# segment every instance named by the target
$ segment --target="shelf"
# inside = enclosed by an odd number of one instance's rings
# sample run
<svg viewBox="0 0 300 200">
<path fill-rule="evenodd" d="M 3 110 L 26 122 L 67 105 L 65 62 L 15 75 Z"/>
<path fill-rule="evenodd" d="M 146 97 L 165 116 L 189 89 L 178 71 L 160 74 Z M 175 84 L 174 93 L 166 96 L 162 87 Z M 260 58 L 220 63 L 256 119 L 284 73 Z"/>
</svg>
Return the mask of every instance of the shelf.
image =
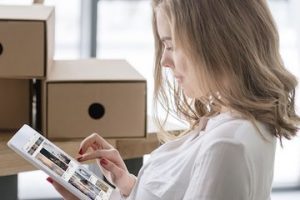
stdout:
<svg viewBox="0 0 300 200">
<path fill-rule="evenodd" d="M 123 159 L 137 158 L 150 153 L 159 146 L 159 142 L 157 138 L 157 129 L 151 120 L 148 120 L 148 133 L 146 138 L 114 139 L 108 139 L 107 141 L 115 147 L 120 153 Z M 12 175 L 21 172 L 35 170 L 36 168 L 8 147 L 6 144 L 13 134 L 14 133 L 6 131 L 6 132 L 0 131 L 0 176 Z M 78 152 L 81 140 L 77 140 L 57 141 L 51 141 L 56 145 L 73 157 L 76 157 Z M 177 132 L 183 130 L 183 128 L 179 126 L 172 124 L 167 124 L 166 128 L 168 131 Z"/>
</svg>

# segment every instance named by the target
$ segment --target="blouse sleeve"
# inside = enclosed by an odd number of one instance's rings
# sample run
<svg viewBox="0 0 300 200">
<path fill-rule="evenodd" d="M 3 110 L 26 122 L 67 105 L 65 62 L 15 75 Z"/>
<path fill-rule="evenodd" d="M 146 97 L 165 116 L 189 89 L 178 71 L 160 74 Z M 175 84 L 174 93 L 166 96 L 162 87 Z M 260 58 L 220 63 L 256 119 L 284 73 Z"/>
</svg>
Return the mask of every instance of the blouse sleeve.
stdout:
<svg viewBox="0 0 300 200">
<path fill-rule="evenodd" d="M 195 163 L 187 191 L 185 192 L 184 200 L 245 200 L 250 198 L 250 172 L 246 157 L 244 146 L 240 143 L 234 142 L 231 140 L 224 140 L 213 143 L 203 154 L 198 156 Z"/>
</svg>

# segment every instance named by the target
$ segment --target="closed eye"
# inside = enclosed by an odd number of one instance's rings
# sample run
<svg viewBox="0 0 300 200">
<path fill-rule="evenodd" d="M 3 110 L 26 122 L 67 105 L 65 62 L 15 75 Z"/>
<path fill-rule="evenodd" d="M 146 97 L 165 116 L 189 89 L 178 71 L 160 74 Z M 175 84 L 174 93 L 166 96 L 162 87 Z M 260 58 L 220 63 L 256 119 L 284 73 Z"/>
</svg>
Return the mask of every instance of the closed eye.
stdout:
<svg viewBox="0 0 300 200">
<path fill-rule="evenodd" d="M 165 43 L 163 44 L 165 49 L 165 50 L 169 51 L 173 51 L 173 49 L 172 45 L 170 45 Z"/>
<path fill-rule="evenodd" d="M 165 47 L 165 49 L 169 51 L 173 51 L 173 47 Z"/>
</svg>

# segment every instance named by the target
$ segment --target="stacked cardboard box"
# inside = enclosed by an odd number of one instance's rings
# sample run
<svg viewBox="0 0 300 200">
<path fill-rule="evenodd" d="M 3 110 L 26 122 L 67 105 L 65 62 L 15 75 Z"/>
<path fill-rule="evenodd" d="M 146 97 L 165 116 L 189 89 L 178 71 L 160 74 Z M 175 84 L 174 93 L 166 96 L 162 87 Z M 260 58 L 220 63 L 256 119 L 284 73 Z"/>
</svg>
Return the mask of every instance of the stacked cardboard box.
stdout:
<svg viewBox="0 0 300 200">
<path fill-rule="evenodd" d="M 0 129 L 16 129 L 25 123 L 30 124 L 34 121 L 37 129 L 39 129 L 49 138 L 62 139 L 83 138 L 96 131 L 106 138 L 140 138 L 146 136 L 146 80 L 130 65 L 124 60 L 101 60 L 97 59 L 53 61 L 54 31 L 54 7 L 36 6 L 0 6 L 0 90 L 1 94 L 0 105 L 1 112 L 0 121 Z M 36 107 L 32 108 L 33 103 L 36 103 Z"/>
<path fill-rule="evenodd" d="M 75 60 L 55 61 L 52 67 L 49 68 L 47 80 L 44 85 L 43 100 L 43 132 L 46 132 L 49 138 L 82 138 L 94 132 L 98 132 L 104 137 L 116 138 L 125 137 L 145 137 L 146 117 L 146 80 L 126 62 L 123 60 L 105 60 L 89 59 L 87 60 Z"/>
<path fill-rule="evenodd" d="M 34 91 L 33 90 L 34 79 L 45 79 L 46 75 L 46 68 L 51 64 L 53 59 L 54 29 L 54 8 L 38 5 L 31 6 L 0 6 L 0 91 L 1 95 L 0 102 L 0 129 L 9 130 L 14 130 L 19 128 L 25 123 L 32 125 L 33 120 L 32 105 Z"/>
</svg>

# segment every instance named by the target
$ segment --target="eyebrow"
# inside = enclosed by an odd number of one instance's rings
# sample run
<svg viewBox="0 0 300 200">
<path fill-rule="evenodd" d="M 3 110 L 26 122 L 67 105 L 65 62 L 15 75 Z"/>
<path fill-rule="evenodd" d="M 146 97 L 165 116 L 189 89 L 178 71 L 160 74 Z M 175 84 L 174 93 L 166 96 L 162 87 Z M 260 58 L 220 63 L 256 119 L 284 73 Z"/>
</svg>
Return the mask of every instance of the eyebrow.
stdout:
<svg viewBox="0 0 300 200">
<path fill-rule="evenodd" d="M 160 40 L 163 42 L 168 40 L 172 40 L 172 38 L 168 36 L 164 36 L 166 37 L 162 37 Z"/>
</svg>

